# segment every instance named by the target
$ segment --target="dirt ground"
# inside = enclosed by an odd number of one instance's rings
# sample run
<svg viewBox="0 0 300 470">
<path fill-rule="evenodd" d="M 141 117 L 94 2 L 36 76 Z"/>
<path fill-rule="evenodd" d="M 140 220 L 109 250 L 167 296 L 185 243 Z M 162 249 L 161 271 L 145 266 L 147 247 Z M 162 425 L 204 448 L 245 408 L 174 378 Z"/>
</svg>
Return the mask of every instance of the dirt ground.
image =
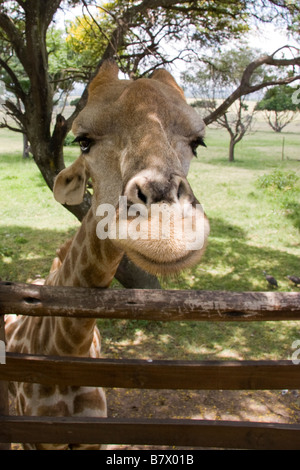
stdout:
<svg viewBox="0 0 300 470">
<path fill-rule="evenodd" d="M 108 415 L 112 418 L 150 418 L 165 419 L 169 418 L 184 419 L 225 420 L 280 423 L 300 424 L 300 391 L 294 390 L 270 391 L 191 391 L 157 390 L 107 389 Z M 182 449 L 176 446 L 122 445 L 112 444 L 107 446 L 107 450 L 151 450 L 155 449 L 168 450 Z M 13 444 L 12 450 L 22 450 L 18 444 Z M 11 408 L 11 414 L 15 413 Z"/>
<path fill-rule="evenodd" d="M 138 417 L 164 419 L 170 418 L 183 419 L 225 420 L 300 424 L 300 391 L 296 390 L 290 391 L 286 390 L 282 391 L 196 391 L 152 390 L 136 390 L 115 389 L 107 391 L 109 416 L 117 418 L 134 418 Z M 126 450 L 169 449 L 179 449 L 178 447 L 124 446 L 110 445 L 107 450 L 122 449 Z"/>
</svg>

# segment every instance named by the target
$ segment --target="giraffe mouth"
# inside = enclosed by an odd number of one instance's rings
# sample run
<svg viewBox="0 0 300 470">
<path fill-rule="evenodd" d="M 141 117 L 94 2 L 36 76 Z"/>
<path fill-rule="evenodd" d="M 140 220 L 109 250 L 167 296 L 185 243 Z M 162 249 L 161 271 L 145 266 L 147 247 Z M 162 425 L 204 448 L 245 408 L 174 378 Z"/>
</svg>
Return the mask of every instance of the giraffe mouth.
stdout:
<svg viewBox="0 0 300 470">
<path fill-rule="evenodd" d="M 125 252 L 132 261 L 144 270 L 155 275 L 166 275 L 173 274 L 193 266 L 199 262 L 205 250 L 209 233 L 209 222 L 203 210 L 189 206 L 187 212 L 183 212 L 182 208 L 177 206 L 174 207 L 166 205 L 159 206 L 159 211 L 155 214 L 151 213 L 151 217 L 139 216 L 134 219 L 117 217 L 114 224 L 111 224 L 108 235 L 112 240 L 121 250 Z"/>
<path fill-rule="evenodd" d="M 206 248 L 206 243 L 201 250 L 195 251 L 191 251 L 184 255 L 180 256 L 168 261 L 164 260 L 158 260 L 148 256 L 138 251 L 131 248 L 130 250 L 126 251 L 127 256 L 137 265 L 151 274 L 156 275 L 160 275 L 165 276 L 173 274 L 193 266 L 199 262 Z"/>
</svg>

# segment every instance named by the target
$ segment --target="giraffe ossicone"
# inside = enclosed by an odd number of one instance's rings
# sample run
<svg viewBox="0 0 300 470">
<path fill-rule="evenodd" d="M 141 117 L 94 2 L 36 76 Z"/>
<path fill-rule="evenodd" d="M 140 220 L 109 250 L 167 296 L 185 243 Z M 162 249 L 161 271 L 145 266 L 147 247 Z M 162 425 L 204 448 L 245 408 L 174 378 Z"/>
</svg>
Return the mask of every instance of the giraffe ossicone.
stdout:
<svg viewBox="0 0 300 470">
<path fill-rule="evenodd" d="M 119 80 L 116 62 L 105 61 L 90 85 L 87 103 L 74 122 L 72 130 L 81 149 L 80 156 L 57 176 L 53 190 L 55 199 L 62 204 L 76 205 L 82 201 L 88 180 L 92 179 L 93 191 L 92 206 L 83 220 L 78 232 L 58 250 L 45 284 L 56 286 L 109 287 L 124 253 L 135 263 L 150 273 L 167 275 L 192 266 L 199 262 L 205 250 L 209 233 L 209 222 L 187 179 L 188 170 L 197 145 L 202 145 L 205 126 L 197 113 L 187 104 L 182 90 L 171 75 L 166 70 L 157 70 L 149 79 Z M 34 354 L 91 357 L 100 357 L 100 336 L 95 320 L 83 318 L 39 317 L 18 316 L 14 321 L 7 321 L 6 333 L 8 351 Z M 106 417 L 107 413 L 105 393 L 101 388 L 46 386 L 38 384 L 17 383 L 10 386 L 16 398 L 16 408 L 19 415 L 26 415 Z M 85 445 L 70 443 L 56 444 L 23 444 L 28 449 L 99 449 L 100 445 Z M 114 209 L 115 236 L 98 236 L 100 227 L 105 225 L 107 214 L 98 210 L 103 204 Z M 126 217 L 120 217 L 120 197 L 126 199 Z M 161 223 L 166 213 L 168 224 Z"/>
</svg>

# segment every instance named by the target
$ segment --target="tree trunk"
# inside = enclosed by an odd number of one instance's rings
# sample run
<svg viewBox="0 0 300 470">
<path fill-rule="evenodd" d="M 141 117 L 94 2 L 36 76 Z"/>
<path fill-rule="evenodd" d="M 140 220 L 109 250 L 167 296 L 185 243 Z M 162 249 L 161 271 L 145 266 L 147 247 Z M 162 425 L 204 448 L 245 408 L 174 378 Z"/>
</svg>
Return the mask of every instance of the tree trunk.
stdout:
<svg viewBox="0 0 300 470">
<path fill-rule="evenodd" d="M 234 160 L 234 150 L 236 142 L 235 141 L 234 137 L 231 136 L 230 140 L 229 151 L 229 162 L 233 162 Z"/>
<path fill-rule="evenodd" d="M 161 287 L 159 282 L 157 278 L 147 273 L 137 266 L 124 255 L 124 256 L 119 266 L 115 276 L 118 281 L 126 288 L 146 289 L 160 289 Z"/>
<path fill-rule="evenodd" d="M 55 169 L 58 174 L 61 170 L 65 168 L 64 161 L 64 157 L 63 152 L 64 142 L 69 130 L 66 119 L 59 113 L 56 118 L 56 122 L 53 133 L 51 139 L 50 146 L 51 156 Z"/>
<path fill-rule="evenodd" d="M 24 132 L 23 137 L 23 159 L 28 159 L 29 157 L 30 149 L 30 145 L 26 134 Z"/>
<path fill-rule="evenodd" d="M 275 132 L 280 133 L 281 133 L 282 128 L 280 124 L 279 118 L 279 114 L 278 111 L 275 111 L 275 121 L 274 128 Z"/>
</svg>

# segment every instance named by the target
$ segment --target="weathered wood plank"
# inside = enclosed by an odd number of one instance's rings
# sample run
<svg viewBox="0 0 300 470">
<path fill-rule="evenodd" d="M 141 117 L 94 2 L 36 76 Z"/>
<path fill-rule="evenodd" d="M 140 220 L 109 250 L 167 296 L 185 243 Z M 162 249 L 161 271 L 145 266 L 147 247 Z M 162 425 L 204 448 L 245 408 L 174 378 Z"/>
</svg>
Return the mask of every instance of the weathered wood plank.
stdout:
<svg viewBox="0 0 300 470">
<path fill-rule="evenodd" d="M 91 289 L 68 287 L 60 287 L 7 283 L 0 283 L 0 313 L 5 314 L 20 314 L 34 316 L 75 316 L 95 318 L 122 318 L 167 321 L 273 321 L 300 320 L 300 292 L 231 292 L 186 290 L 182 291 L 135 289 Z"/>
<path fill-rule="evenodd" d="M 0 379 L 0 415 L 9 415 L 8 389 L 8 382 L 4 381 Z M 5 337 L 4 318 L 1 314 L 0 316 L 0 360 L 0 374 L 4 367 L 5 369 L 4 358 L 6 361 L 6 357 L 2 357 L 3 349 L 5 353 Z M 0 450 L 10 450 L 10 443 L 2 442 L 0 438 Z M 2 347 L 4 344 L 4 348 Z"/>
<path fill-rule="evenodd" d="M 245 390 L 300 389 L 300 365 L 295 365 L 290 361 L 160 361 L 97 359 L 23 355 L 7 353 L 6 366 L 0 369 L 0 379 L 10 381 L 20 381 L 38 383 L 49 385 L 55 383 L 59 385 L 95 386 L 126 388 L 165 389 L 222 390 Z"/>
<path fill-rule="evenodd" d="M 38 443 L 53 442 L 58 443 L 75 442 L 88 443 L 117 444 L 195 446 L 205 448 L 246 449 L 261 450 L 265 449 L 292 450 L 300 450 L 300 425 L 244 422 L 185 420 L 169 419 L 165 420 L 127 419 L 61 418 L 45 417 L 41 418 L 25 417 L 0 417 L 0 440 L 7 442 L 23 442 Z"/>
</svg>

